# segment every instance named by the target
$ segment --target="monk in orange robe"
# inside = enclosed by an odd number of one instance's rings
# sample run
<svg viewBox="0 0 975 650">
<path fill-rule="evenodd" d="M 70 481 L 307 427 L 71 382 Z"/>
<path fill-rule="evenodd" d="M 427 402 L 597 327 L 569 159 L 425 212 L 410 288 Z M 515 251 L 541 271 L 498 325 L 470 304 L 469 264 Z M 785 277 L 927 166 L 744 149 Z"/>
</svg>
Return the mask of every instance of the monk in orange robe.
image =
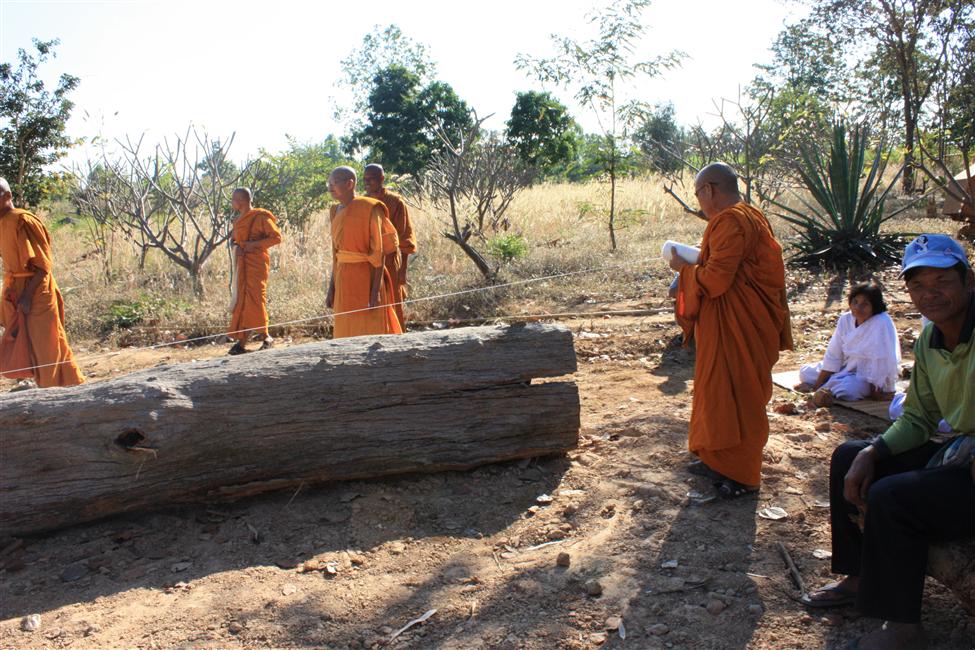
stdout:
<svg viewBox="0 0 975 650">
<path fill-rule="evenodd" d="M 262 340 L 261 350 L 272 348 L 273 340 L 268 331 L 267 289 L 270 267 L 269 249 L 282 241 L 281 233 L 276 224 L 276 217 L 268 210 L 252 208 L 252 192 L 247 188 L 236 188 L 232 194 L 232 207 L 239 213 L 234 222 L 231 236 L 234 264 L 234 285 L 231 309 L 232 313 L 228 336 L 236 341 L 229 351 L 232 356 L 247 352 L 245 343 L 252 335 Z"/>
<path fill-rule="evenodd" d="M 386 255 L 393 253 L 398 249 L 398 240 L 395 229 L 389 220 L 386 206 L 379 200 L 355 195 L 356 179 L 355 171 L 348 167 L 338 167 L 330 174 L 328 182 L 329 191 L 340 204 L 332 207 L 330 212 L 333 264 L 326 305 L 334 310 L 333 338 L 385 334 L 400 334 L 404 331 L 392 305 L 393 288 L 391 276 L 384 263 Z"/>
<path fill-rule="evenodd" d="M 391 276 L 393 288 L 392 295 L 395 303 L 394 308 L 405 332 L 406 322 L 404 312 L 404 302 L 407 298 L 407 272 L 409 256 L 417 251 L 416 241 L 405 200 L 398 194 L 387 190 L 384 185 L 384 168 L 378 164 L 369 164 L 364 168 L 363 179 L 367 196 L 380 200 L 386 206 L 390 220 L 396 230 L 400 248 L 386 256 L 385 265 Z"/>
<path fill-rule="evenodd" d="M 53 266 L 50 236 L 42 222 L 29 211 L 14 208 L 10 186 L 5 179 L 0 178 L 0 257 L 3 263 L 3 281 L 0 299 L 0 324 L 9 329 L 19 319 L 20 325 L 18 336 L 28 336 L 33 378 L 38 387 L 72 386 L 83 383 L 85 379 L 74 361 L 64 328 L 65 316 L 63 299 L 52 273 Z M 3 368 L 12 371 L 21 368 Z"/>
<path fill-rule="evenodd" d="M 763 451 L 768 438 L 769 426 L 766 408 L 772 393 L 771 371 L 781 350 L 792 349 L 791 323 L 786 299 L 783 255 L 766 218 L 758 209 L 743 202 L 734 170 L 721 162 L 706 166 L 695 178 L 695 193 L 708 223 L 705 230 L 698 264 L 691 264 L 674 254 L 670 265 L 679 275 L 676 316 L 684 331 L 685 345 L 696 340 L 696 356 L 691 420 L 689 430 L 689 450 L 700 458 L 688 468 L 694 473 L 712 478 L 721 496 L 736 497 L 758 490 Z"/>
</svg>

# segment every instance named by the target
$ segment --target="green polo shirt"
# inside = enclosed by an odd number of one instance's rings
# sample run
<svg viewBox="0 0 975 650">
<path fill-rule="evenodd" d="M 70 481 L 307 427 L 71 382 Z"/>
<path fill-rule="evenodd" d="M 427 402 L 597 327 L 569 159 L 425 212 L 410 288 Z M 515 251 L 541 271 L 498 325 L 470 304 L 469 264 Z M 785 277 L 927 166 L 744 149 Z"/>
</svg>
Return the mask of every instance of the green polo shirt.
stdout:
<svg viewBox="0 0 975 650">
<path fill-rule="evenodd" d="M 887 450 L 896 455 L 915 448 L 929 441 L 938 428 L 939 421 L 944 418 L 957 435 L 975 435 L 975 342 L 972 337 L 975 330 L 975 294 L 973 294 L 958 344 L 953 351 L 946 350 L 942 332 L 932 323 L 924 329 L 915 346 L 915 363 L 902 414 L 879 439 L 876 445 L 883 456 Z"/>
</svg>

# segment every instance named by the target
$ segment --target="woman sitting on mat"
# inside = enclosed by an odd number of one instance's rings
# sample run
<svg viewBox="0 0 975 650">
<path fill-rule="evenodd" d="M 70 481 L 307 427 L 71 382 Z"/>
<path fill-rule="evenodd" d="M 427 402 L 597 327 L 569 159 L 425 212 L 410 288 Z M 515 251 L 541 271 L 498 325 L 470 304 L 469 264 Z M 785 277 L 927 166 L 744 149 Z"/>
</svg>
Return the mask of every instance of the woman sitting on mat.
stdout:
<svg viewBox="0 0 975 650">
<path fill-rule="evenodd" d="M 795 386 L 796 390 L 814 393 L 812 400 L 816 406 L 830 406 L 834 400 L 855 401 L 865 399 L 890 399 L 894 393 L 901 357 L 897 331 L 886 309 L 881 288 L 873 283 L 863 283 L 852 288 L 848 297 L 849 311 L 841 315 L 822 362 L 804 366 L 800 371 L 801 383 Z"/>
</svg>

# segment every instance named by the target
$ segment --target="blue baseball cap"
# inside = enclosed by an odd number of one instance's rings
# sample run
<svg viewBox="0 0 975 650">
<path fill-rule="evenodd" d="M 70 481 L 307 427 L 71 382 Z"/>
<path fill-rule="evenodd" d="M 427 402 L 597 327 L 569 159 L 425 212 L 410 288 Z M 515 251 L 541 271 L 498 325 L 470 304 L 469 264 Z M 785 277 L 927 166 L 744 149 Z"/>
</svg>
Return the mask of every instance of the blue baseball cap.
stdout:
<svg viewBox="0 0 975 650">
<path fill-rule="evenodd" d="M 901 276 L 911 269 L 919 267 L 950 268 L 960 263 L 971 269 L 971 265 L 964 250 L 960 244 L 951 237 L 941 234 L 923 234 L 914 239 L 906 248 L 903 256 Z"/>
</svg>

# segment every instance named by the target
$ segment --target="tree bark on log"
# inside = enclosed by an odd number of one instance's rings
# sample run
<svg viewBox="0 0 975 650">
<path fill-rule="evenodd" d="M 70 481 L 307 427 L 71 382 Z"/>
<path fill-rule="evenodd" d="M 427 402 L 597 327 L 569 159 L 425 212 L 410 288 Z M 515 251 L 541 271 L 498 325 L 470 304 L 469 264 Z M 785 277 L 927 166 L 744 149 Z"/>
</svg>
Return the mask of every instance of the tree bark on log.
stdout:
<svg viewBox="0 0 975 650">
<path fill-rule="evenodd" d="M 947 544 L 939 544 L 931 547 L 929 554 L 927 573 L 950 589 L 959 599 L 966 610 L 975 617 L 975 538 Z"/>
<path fill-rule="evenodd" d="M 108 381 L 61 389 L 34 390 L 0 396 L 0 535 L 27 535 L 120 513 L 186 502 L 242 496 L 325 481 L 367 478 L 406 473 L 465 469 L 492 462 L 560 453 L 577 446 L 580 421 L 579 391 L 571 379 L 533 383 L 531 379 L 562 377 L 577 370 L 571 332 L 561 326 L 536 325 L 469 328 L 394 336 L 359 337 L 187 364 L 162 366 Z"/>
</svg>

